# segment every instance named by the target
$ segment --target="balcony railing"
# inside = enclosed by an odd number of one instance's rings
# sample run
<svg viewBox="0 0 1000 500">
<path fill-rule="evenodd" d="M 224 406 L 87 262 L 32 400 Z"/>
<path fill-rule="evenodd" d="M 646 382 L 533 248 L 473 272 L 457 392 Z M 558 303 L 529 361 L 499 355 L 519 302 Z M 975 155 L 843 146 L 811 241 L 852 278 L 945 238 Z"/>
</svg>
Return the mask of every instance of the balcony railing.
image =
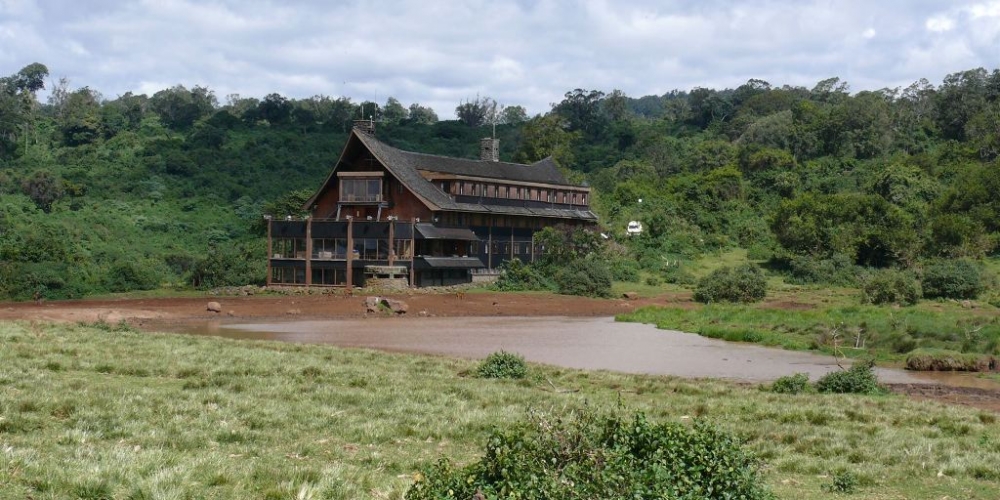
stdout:
<svg viewBox="0 0 1000 500">
<path fill-rule="evenodd" d="M 382 201 L 382 197 L 381 194 L 369 194 L 365 195 L 353 194 L 343 194 L 340 201 L 343 202 L 366 203 L 377 203 Z"/>
</svg>

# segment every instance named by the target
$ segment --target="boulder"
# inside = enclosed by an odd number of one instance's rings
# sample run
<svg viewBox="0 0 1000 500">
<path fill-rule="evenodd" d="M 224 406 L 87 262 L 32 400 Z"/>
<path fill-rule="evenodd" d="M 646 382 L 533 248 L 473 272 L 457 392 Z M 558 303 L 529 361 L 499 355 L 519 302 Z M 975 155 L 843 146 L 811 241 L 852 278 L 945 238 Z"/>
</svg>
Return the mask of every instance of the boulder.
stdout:
<svg viewBox="0 0 1000 500">
<path fill-rule="evenodd" d="M 372 313 L 377 313 L 379 310 L 379 305 L 381 301 L 380 297 L 369 296 L 365 298 L 363 303 L 365 314 Z"/>
<path fill-rule="evenodd" d="M 215 313 L 219 313 L 222 311 L 222 307 L 220 303 L 219 302 L 211 301 L 213 302 L 208 302 L 207 307 L 207 311 L 210 311 Z"/>
<path fill-rule="evenodd" d="M 637 292 L 624 292 L 622 296 L 626 299 L 629 300 L 636 300 L 640 297 L 639 296 Z"/>
<path fill-rule="evenodd" d="M 401 300 L 385 298 L 381 303 L 387 307 L 395 314 L 400 315 L 407 313 L 408 309 L 408 304 Z"/>
</svg>

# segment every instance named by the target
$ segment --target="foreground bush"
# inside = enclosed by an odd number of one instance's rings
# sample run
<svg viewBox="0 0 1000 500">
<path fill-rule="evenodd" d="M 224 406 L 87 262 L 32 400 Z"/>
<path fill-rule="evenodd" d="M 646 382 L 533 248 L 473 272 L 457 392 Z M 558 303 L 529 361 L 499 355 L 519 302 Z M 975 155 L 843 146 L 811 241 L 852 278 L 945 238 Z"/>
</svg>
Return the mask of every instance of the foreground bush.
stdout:
<svg viewBox="0 0 1000 500">
<path fill-rule="evenodd" d="M 661 498 L 709 499 L 740 498 L 750 500 L 773 498 L 763 486 L 756 459 L 740 447 L 736 440 L 702 420 L 691 424 L 650 422 L 641 413 L 627 419 L 619 415 L 598 416 L 590 411 L 565 417 L 536 415 L 508 430 L 496 430 L 488 440 L 483 458 L 465 467 L 456 468 L 445 458 L 425 472 L 405 495 L 408 500 L 424 500 L 444 498 L 495 498 L 543 499 L 586 498 Z"/>
<path fill-rule="evenodd" d="M 935 262 L 925 267 L 921 284 L 924 298 L 930 298 L 976 299 L 984 289 L 982 274 L 978 266 L 967 260 L 949 260 Z"/>
<path fill-rule="evenodd" d="M 805 373 L 798 373 L 790 376 L 783 376 L 774 381 L 771 387 L 771 391 L 775 393 L 790 394 L 798 394 L 809 390 L 809 376 Z"/>
<path fill-rule="evenodd" d="M 919 282 L 909 273 L 902 271 L 890 269 L 876 271 L 863 277 L 861 283 L 862 303 L 878 305 L 883 304 L 894 304 L 911 305 L 917 303 L 923 294 Z"/>
<path fill-rule="evenodd" d="M 820 378 L 816 384 L 817 392 L 823 393 L 875 394 L 881 392 L 881 388 L 878 383 L 877 377 L 874 371 L 874 361 L 858 361 L 848 369 L 829 373 Z"/>
<path fill-rule="evenodd" d="M 510 379 L 520 379 L 525 377 L 527 373 L 527 366 L 523 357 L 515 353 L 511 353 L 502 350 L 491 354 L 481 362 L 476 371 L 476 375 L 481 378 Z"/>
<path fill-rule="evenodd" d="M 766 278 L 763 273 L 758 267 L 749 264 L 738 267 L 726 267 L 718 269 L 699 281 L 694 296 L 695 300 L 703 303 L 722 302 L 731 302 L 748 303 L 761 301 L 765 298 L 767 290 Z"/>
</svg>

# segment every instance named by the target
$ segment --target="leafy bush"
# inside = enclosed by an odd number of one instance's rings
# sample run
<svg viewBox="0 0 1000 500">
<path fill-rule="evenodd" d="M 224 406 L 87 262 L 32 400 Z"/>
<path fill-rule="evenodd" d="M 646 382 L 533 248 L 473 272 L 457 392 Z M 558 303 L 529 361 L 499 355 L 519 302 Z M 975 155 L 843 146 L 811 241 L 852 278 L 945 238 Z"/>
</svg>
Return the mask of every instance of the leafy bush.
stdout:
<svg viewBox="0 0 1000 500">
<path fill-rule="evenodd" d="M 534 415 L 510 429 L 494 431 L 487 443 L 484 457 L 466 467 L 456 468 L 445 458 L 424 472 L 406 494 L 407 500 L 424 500 L 446 498 L 491 498 L 554 499 L 559 498 L 741 498 L 749 500 L 773 498 L 763 485 L 757 460 L 741 448 L 736 440 L 699 419 L 691 426 L 673 422 L 653 423 L 640 413 L 628 418 L 617 415 L 599 416 L 590 411 L 564 416 Z"/>
<path fill-rule="evenodd" d="M 829 373 L 820 378 L 815 385 L 818 392 L 827 393 L 874 394 L 881 391 L 874 369 L 874 361 L 858 361 L 848 369 Z"/>
<path fill-rule="evenodd" d="M 877 304 L 898 304 L 911 305 L 917 303 L 922 295 L 920 284 L 910 273 L 891 269 L 875 271 L 861 278 L 862 303 Z"/>
<path fill-rule="evenodd" d="M 978 266 L 967 260 L 955 260 L 937 261 L 925 267 L 921 282 L 924 298 L 930 298 L 976 299 L 985 289 L 981 271 Z"/>
<path fill-rule="evenodd" d="M 774 381 L 771 387 L 771 392 L 786 394 L 798 394 L 809 390 L 809 376 L 805 373 L 798 373 L 793 375 L 781 377 Z"/>
<path fill-rule="evenodd" d="M 828 258 L 819 258 L 807 255 L 791 257 L 787 262 L 788 282 L 795 284 L 830 284 L 848 286 L 854 286 L 857 282 L 858 269 L 847 255 L 835 254 Z"/>
<path fill-rule="evenodd" d="M 123 260 L 115 263 L 111 268 L 105 278 L 105 287 L 112 292 L 126 292 L 138 290 L 149 290 L 157 288 L 161 281 L 160 275 L 155 268 L 155 264 L 148 260 L 139 262 L 128 260 Z"/>
<path fill-rule="evenodd" d="M 749 264 L 738 267 L 726 267 L 718 269 L 699 281 L 694 296 L 695 300 L 705 303 L 718 302 L 732 302 L 749 303 L 763 300 L 767 291 L 767 283 L 764 274 L 758 267 Z"/>
<path fill-rule="evenodd" d="M 544 290 L 553 290 L 555 287 L 551 280 L 546 277 L 534 266 L 522 263 L 519 259 L 513 259 L 503 264 L 498 278 L 491 286 L 498 291 L 521 291 Z"/>
<path fill-rule="evenodd" d="M 482 378 L 507 379 L 521 379 L 525 377 L 527 373 L 527 366 L 523 357 L 515 353 L 507 352 L 502 350 L 497 352 L 492 353 L 481 362 L 476 371 L 477 377 Z"/>
<path fill-rule="evenodd" d="M 557 285 L 558 293 L 570 295 L 575 295 L 593 297 L 611 297 L 612 274 L 602 262 L 591 259 L 579 259 L 557 271 L 554 280 Z"/>
<path fill-rule="evenodd" d="M 627 257 L 622 258 L 615 258 L 611 259 L 609 268 L 613 280 L 617 281 L 632 282 L 638 282 L 640 277 L 639 273 L 640 267 L 637 261 Z"/>
<path fill-rule="evenodd" d="M 843 493 L 847 494 L 854 493 L 858 485 L 858 479 L 854 474 L 849 471 L 842 472 L 833 474 L 832 483 L 823 485 L 823 489 L 832 493 Z"/>
</svg>

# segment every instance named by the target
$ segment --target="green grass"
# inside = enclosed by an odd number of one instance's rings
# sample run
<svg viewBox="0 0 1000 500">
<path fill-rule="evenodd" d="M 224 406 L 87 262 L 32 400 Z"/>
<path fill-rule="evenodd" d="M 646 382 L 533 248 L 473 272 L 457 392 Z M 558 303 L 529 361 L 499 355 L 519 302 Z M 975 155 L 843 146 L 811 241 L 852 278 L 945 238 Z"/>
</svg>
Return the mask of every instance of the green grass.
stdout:
<svg viewBox="0 0 1000 500">
<path fill-rule="evenodd" d="M 531 365 L 528 378 L 517 381 L 482 380 L 470 376 L 476 361 L 280 343 L 240 341 L 178 335 L 138 333 L 105 325 L 75 326 L 29 323 L 0 323 L 0 498 L 334 498 L 401 498 L 418 470 L 444 455 L 465 464 L 480 454 L 490 429 L 524 417 L 529 408 L 559 413 L 586 405 L 598 408 L 624 407 L 647 413 L 651 419 L 677 421 L 701 417 L 734 434 L 764 461 L 765 480 L 781 498 L 830 498 L 821 488 L 836 474 L 857 477 L 858 498 L 952 498 L 991 499 L 1000 497 L 1000 431 L 996 414 L 905 399 L 899 396 L 781 395 L 738 384 L 571 370 Z"/>
</svg>

